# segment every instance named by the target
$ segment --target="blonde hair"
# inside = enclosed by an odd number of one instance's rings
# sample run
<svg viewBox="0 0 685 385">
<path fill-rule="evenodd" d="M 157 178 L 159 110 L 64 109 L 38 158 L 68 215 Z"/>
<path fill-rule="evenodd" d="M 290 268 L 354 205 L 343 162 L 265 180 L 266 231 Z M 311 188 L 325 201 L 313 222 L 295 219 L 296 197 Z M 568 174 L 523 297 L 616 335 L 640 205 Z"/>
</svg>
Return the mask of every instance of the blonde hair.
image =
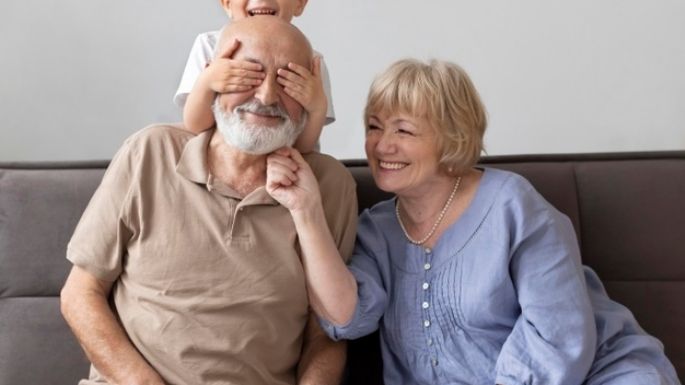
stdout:
<svg viewBox="0 0 685 385">
<path fill-rule="evenodd" d="M 476 164 L 483 149 L 483 138 L 487 123 L 486 113 L 477 91 L 465 71 L 456 64 L 444 61 L 432 60 L 426 63 L 413 59 L 404 59 L 393 64 L 376 78 L 371 85 L 364 114 L 364 120 L 367 127 L 370 115 L 381 112 L 402 113 L 426 119 L 435 131 L 440 153 L 440 163 L 446 172 L 457 174 L 465 171 Z"/>
</svg>

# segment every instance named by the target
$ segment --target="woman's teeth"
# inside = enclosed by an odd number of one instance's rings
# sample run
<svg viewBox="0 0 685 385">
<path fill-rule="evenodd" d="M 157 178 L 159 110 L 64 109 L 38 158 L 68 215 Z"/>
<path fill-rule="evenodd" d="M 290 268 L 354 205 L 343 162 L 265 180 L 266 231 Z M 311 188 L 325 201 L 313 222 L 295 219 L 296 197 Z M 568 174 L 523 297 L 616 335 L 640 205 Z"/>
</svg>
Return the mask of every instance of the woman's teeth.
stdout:
<svg viewBox="0 0 685 385">
<path fill-rule="evenodd" d="M 388 162 L 381 161 L 379 164 L 381 168 L 386 169 L 396 170 L 404 168 L 407 165 L 404 163 Z"/>
</svg>

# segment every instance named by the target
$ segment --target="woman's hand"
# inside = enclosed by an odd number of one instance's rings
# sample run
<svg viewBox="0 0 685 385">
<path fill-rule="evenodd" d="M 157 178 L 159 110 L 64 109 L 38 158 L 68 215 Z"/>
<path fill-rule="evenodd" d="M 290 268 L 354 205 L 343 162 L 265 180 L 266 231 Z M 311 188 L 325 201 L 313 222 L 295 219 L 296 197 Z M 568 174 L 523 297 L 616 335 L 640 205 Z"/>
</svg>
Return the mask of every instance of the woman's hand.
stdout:
<svg viewBox="0 0 685 385">
<path fill-rule="evenodd" d="M 277 201 L 292 212 L 303 212 L 319 206 L 321 201 L 318 183 L 311 169 L 298 151 L 289 147 L 285 147 L 275 151 L 267 157 L 267 172 L 266 189 L 269 194 Z"/>
</svg>

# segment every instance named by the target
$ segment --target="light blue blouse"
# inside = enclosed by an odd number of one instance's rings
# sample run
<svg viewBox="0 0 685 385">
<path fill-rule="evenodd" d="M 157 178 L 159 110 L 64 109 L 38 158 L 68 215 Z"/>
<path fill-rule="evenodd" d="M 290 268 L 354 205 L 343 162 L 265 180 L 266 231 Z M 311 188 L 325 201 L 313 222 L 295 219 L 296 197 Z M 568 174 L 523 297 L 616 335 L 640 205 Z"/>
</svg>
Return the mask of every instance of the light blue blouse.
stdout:
<svg viewBox="0 0 685 385">
<path fill-rule="evenodd" d="M 353 319 L 345 326 L 337 326 L 321 320 L 323 328 L 333 339 L 356 339 L 380 328 L 385 383 L 389 385 L 410 384 L 581 384 L 590 376 L 589 382 L 611 380 L 623 374 L 638 371 L 634 381 L 619 380 L 621 384 L 677 384 L 677 378 L 658 341 L 643 332 L 627 309 L 609 299 L 595 273 L 582 265 L 574 231 L 569 220 L 541 197 L 525 179 L 513 173 L 486 168 L 475 196 L 460 218 L 448 228 L 431 250 L 408 243 L 395 217 L 394 199 L 380 203 L 361 214 L 356 250 L 348 266 L 358 282 L 359 299 Z M 638 349 L 637 359 L 622 360 Z"/>
</svg>

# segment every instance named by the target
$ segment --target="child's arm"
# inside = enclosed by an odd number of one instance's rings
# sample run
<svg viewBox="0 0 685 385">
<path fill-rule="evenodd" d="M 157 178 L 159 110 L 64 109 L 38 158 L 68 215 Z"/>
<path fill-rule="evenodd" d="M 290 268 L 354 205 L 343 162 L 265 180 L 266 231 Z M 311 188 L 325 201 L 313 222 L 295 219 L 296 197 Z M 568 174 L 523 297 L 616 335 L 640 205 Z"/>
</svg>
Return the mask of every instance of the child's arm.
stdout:
<svg viewBox="0 0 685 385">
<path fill-rule="evenodd" d="M 323 87 L 323 83 L 321 77 L 321 57 L 317 56 L 313 59 L 311 73 L 306 67 L 293 63 L 288 63 L 288 70 L 283 69 L 279 69 L 278 74 L 278 82 L 284 87 L 284 91 L 302 105 L 307 112 L 308 118 L 303 131 L 298 137 L 294 145 L 294 147 L 303 153 L 308 153 L 314 150 L 326 120 L 326 116 L 328 105 L 327 99 Z"/>
<path fill-rule="evenodd" d="M 211 108 L 217 93 L 240 92 L 246 91 L 261 83 L 265 75 L 260 64 L 246 61 L 238 61 L 231 58 L 240 45 L 239 40 L 235 40 L 223 52 L 202 71 L 187 98 L 183 111 L 183 119 L 185 127 L 192 132 L 198 133 L 214 126 L 214 116 Z"/>
</svg>

